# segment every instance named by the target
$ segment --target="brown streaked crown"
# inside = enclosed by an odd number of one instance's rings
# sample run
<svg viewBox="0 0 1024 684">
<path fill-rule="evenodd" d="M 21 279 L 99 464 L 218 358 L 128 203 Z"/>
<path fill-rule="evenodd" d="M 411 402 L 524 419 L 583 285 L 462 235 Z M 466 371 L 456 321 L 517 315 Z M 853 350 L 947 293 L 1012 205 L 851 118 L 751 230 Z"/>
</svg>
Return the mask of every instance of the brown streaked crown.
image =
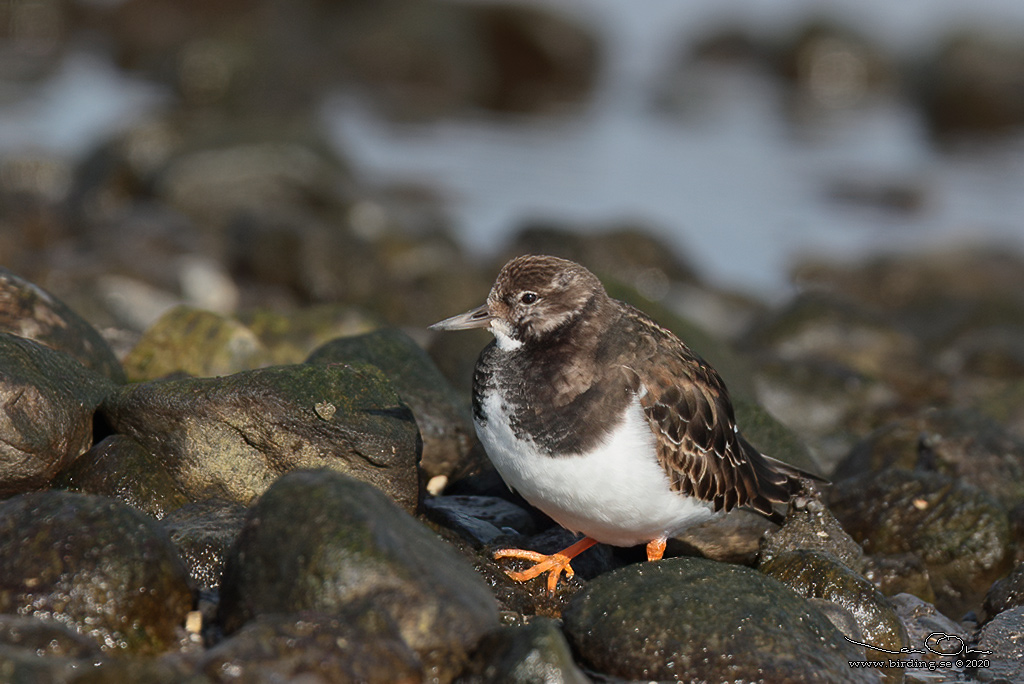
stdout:
<svg viewBox="0 0 1024 684">
<path fill-rule="evenodd" d="M 487 298 L 488 307 L 492 316 L 503 321 L 509 326 L 512 338 L 525 342 L 538 340 L 568 325 L 589 309 L 601 308 L 609 300 L 601 283 L 589 270 L 571 261 L 551 256 L 525 255 L 510 260 L 501 270 Z"/>
</svg>

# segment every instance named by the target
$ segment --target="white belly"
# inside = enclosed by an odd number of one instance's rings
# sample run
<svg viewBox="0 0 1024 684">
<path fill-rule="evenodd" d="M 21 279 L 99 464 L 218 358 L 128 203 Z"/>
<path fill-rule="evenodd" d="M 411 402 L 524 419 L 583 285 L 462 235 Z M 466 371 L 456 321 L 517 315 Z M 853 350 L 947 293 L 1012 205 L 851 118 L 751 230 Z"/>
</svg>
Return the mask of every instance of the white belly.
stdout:
<svg viewBox="0 0 1024 684">
<path fill-rule="evenodd" d="M 655 457 L 655 440 L 637 399 L 632 403 L 624 418 L 600 447 L 590 453 L 568 456 L 550 456 L 540 452 L 532 442 L 518 440 L 509 427 L 505 410 L 495 392 L 484 397 L 483 410 L 488 419 L 485 424 L 477 423 L 477 433 L 488 455 L 505 482 L 532 504 L 569 530 L 582 533 L 600 542 L 618 546 L 630 546 L 677 534 L 686 528 L 712 518 L 711 504 L 671 491 L 668 478 Z"/>
</svg>

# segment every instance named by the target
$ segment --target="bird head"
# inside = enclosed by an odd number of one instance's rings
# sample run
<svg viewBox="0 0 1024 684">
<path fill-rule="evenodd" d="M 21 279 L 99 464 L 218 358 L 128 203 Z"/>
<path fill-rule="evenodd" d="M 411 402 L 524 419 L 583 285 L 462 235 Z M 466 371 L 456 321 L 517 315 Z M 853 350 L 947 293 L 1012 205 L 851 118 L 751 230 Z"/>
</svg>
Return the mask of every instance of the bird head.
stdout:
<svg viewBox="0 0 1024 684">
<path fill-rule="evenodd" d="M 513 258 L 500 271 L 484 305 L 429 326 L 436 330 L 456 330 L 478 328 L 487 328 L 496 336 L 499 346 L 505 349 L 515 349 L 523 344 L 539 342 L 563 329 L 579 317 L 598 300 L 607 296 L 599 280 L 588 270 L 575 262 L 551 256 L 527 255 Z"/>
</svg>

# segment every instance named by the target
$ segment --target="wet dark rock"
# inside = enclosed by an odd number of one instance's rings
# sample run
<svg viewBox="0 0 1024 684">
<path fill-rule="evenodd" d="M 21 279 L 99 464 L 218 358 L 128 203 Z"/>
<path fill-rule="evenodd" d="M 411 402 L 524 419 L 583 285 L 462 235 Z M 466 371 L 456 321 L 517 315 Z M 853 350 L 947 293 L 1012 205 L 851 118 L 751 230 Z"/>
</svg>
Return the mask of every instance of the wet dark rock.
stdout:
<svg viewBox="0 0 1024 684">
<path fill-rule="evenodd" d="M 1008 380 L 1020 379 L 1021 373 L 1019 340 L 1014 335 L 1024 328 L 1024 297 L 1017 291 L 981 290 L 988 283 L 968 281 L 968 286 L 982 291 L 975 292 L 969 289 L 958 295 L 955 290 L 949 294 L 949 300 L 942 301 L 925 293 L 920 293 L 921 301 L 914 301 L 905 311 L 911 317 L 923 319 L 915 322 L 920 327 L 922 336 L 936 355 L 939 366 L 946 372 L 954 375 L 993 380 L 1005 375 Z M 1012 250 L 1006 250 L 1007 254 L 1000 257 L 992 254 L 993 264 L 992 286 L 997 288 L 1000 281 L 1012 282 L 1012 274 L 1000 274 L 1002 270 L 1024 263 Z M 969 254 L 960 258 L 965 267 L 984 265 L 972 262 Z M 983 253 L 976 256 L 979 261 L 984 257 Z M 953 261 L 951 268 L 961 265 Z"/>
<path fill-rule="evenodd" d="M 185 505 L 166 516 L 162 521 L 163 526 L 187 566 L 194 585 L 205 591 L 219 587 L 226 558 L 243 525 L 246 509 L 239 504 L 215 499 Z"/>
<path fill-rule="evenodd" d="M 151 282 L 171 285 L 170 272 L 174 257 L 186 253 L 195 253 L 201 245 L 195 226 L 182 215 L 159 204 L 147 201 L 153 179 L 175 154 L 179 154 L 183 146 L 194 144 L 201 138 L 192 130 L 186 132 L 183 118 L 176 111 L 154 111 L 88 150 L 76 163 L 67 194 L 68 211 L 78 227 L 79 246 L 90 256 L 105 252 L 120 268 L 127 267 L 126 275 L 144 276 L 148 268 Z M 129 252 L 142 257 L 133 269 L 125 258 Z M 104 260 L 104 268 L 111 262 Z M 86 224 L 89 230 L 80 230 Z"/>
<path fill-rule="evenodd" d="M 290 204 L 287 196 L 259 213 L 244 206 L 231 210 L 237 213 L 226 233 L 226 260 L 233 275 L 251 294 L 242 298 L 253 306 L 267 306 L 274 301 L 355 306 L 376 319 L 398 325 L 428 325 L 456 310 L 465 310 L 476 303 L 472 296 L 476 286 L 485 294 L 489 283 L 483 282 L 473 264 L 463 256 L 444 223 L 413 234 L 415 220 L 394 203 L 361 193 L 358 197 L 328 196 L 321 201 Z"/>
<path fill-rule="evenodd" d="M 560 13 L 549 7 L 497 3 L 492 5 L 468 6 L 469 15 L 473 22 L 472 33 L 480 37 L 492 70 L 492 80 L 481 93 L 480 104 L 495 111 L 534 113 L 561 108 L 584 100 L 592 91 L 597 78 L 600 55 L 598 42 L 586 27 L 569 15 Z"/>
<path fill-rule="evenodd" d="M 988 375 L 963 375 L 956 380 L 956 403 L 985 415 L 1018 437 L 1024 438 L 1024 383 L 1019 377 L 1008 375 L 995 377 Z"/>
<path fill-rule="evenodd" d="M 391 226 L 383 216 L 372 229 L 361 230 L 361 196 L 344 165 L 313 133 L 292 137 L 278 130 L 263 130 L 240 136 L 225 130 L 223 138 L 172 157 L 154 182 L 160 199 L 182 212 L 213 237 L 217 256 L 242 289 L 241 305 L 252 307 L 313 303 L 362 304 L 387 287 L 389 273 L 383 266 L 375 238 Z"/>
<path fill-rule="evenodd" d="M 388 229 L 373 241 L 375 265 L 346 264 L 345 269 L 367 268 L 375 279 L 359 302 L 390 325 L 413 329 L 422 328 L 458 312 L 479 305 L 489 289 L 494 273 L 483 273 L 477 262 L 463 254 L 458 245 L 443 227 L 418 235 L 409 234 L 408 229 L 389 214 L 385 213 Z M 348 284 L 346 289 L 355 290 L 360 284 Z M 341 276 L 346 273 L 336 266 Z M 377 210 L 386 211 L 381 205 Z"/>
<path fill-rule="evenodd" d="M 230 637 L 210 649 L 199 660 L 198 669 L 215 682 L 233 682 L 240 681 L 270 684 L 284 681 L 394 683 L 412 684 L 423 681 L 422 666 L 416 654 L 404 641 L 395 621 L 366 601 L 348 606 L 338 615 L 328 615 L 312 612 L 284 615 L 261 615 L 248 622 Z"/>
<path fill-rule="evenodd" d="M 213 497 L 248 504 L 283 473 L 296 468 L 325 467 L 341 470 L 377 486 L 407 510 L 415 511 L 420 497 L 418 462 L 420 444 L 414 418 L 379 370 L 369 365 L 321 366 L 302 364 L 247 371 L 226 377 L 149 382 L 125 387 L 109 397 L 101 412 L 111 429 L 131 437 L 147 450 L 160 456 L 193 502 Z"/>
<path fill-rule="evenodd" d="M 1016 567 L 1009 575 L 999 580 L 992 585 L 985 597 L 984 604 L 985 613 L 991 617 L 1011 608 L 1024 606 L 1024 563 Z"/>
<path fill-rule="evenodd" d="M 800 551 L 811 551 L 828 554 L 855 572 L 863 572 L 865 565 L 864 553 L 861 546 L 845 531 L 832 513 L 822 505 L 814 505 L 801 508 L 791 507 L 787 514 L 786 520 L 783 526 L 765 536 L 762 541 L 760 549 L 760 561 L 762 565 L 787 552 Z"/>
<path fill-rule="evenodd" d="M 840 298 L 819 293 L 802 293 L 780 310 L 770 312 L 748 331 L 743 344 L 750 349 L 768 351 L 778 358 L 789 361 L 805 359 L 829 360 L 870 376 L 889 376 L 893 371 L 893 364 L 901 371 L 916 361 L 917 344 L 913 338 L 895 328 L 888 320 Z"/>
<path fill-rule="evenodd" d="M 264 308 L 239 313 L 239 320 L 254 333 L 269 353 L 273 364 L 294 364 L 303 362 L 313 350 L 336 338 L 353 336 L 368 333 L 379 327 L 379 323 L 359 308 L 347 305 L 319 304 L 281 313 Z"/>
<path fill-rule="evenodd" d="M 1008 305 L 997 303 L 1019 301 L 1024 285 L 1024 255 L 998 246 L 926 252 L 916 256 L 900 255 L 882 255 L 859 262 L 836 263 L 818 259 L 805 261 L 794 268 L 792 278 L 803 287 L 823 291 L 832 296 L 854 301 L 872 311 L 894 315 L 904 329 L 926 343 L 942 338 L 979 314 L 979 308 L 986 309 L 985 303 L 1001 309 Z"/>
<path fill-rule="evenodd" d="M 949 372 L 979 379 L 1019 381 L 1024 378 L 1024 343 L 1021 339 L 1021 334 L 1024 329 L 1024 301 L 1011 303 L 990 304 L 987 311 L 977 311 L 973 317 L 964 321 L 941 345 L 939 360 L 942 367 Z"/>
<path fill-rule="evenodd" d="M 670 551 L 673 543 L 678 542 L 685 551 L 685 555 L 696 555 L 723 562 L 751 565 L 756 563 L 762 538 L 778 526 L 763 516 L 752 511 L 739 509 L 726 516 L 713 519 L 686 529 L 670 542 Z"/>
<path fill-rule="evenodd" d="M 892 418 L 897 400 L 895 393 L 882 381 L 874 379 L 835 363 L 813 359 L 795 362 L 767 359 L 761 359 L 755 377 L 758 398 L 769 412 L 796 432 L 821 458 L 824 472 L 830 471 L 862 437 L 882 420 Z"/>
<path fill-rule="evenodd" d="M 346 81 L 355 81 L 390 115 L 403 119 L 457 114 L 482 108 L 502 112 L 545 112 L 578 102 L 592 91 L 598 73 L 598 40 L 579 21 L 546 8 L 502 3 L 483 6 L 391 0 L 379 3 L 297 3 L 286 11 L 267 2 L 235 2 L 212 9 L 154 0 L 132 0 L 110 8 L 90 8 L 90 13 L 112 38 L 120 64 L 173 87 L 184 104 L 208 114 L 210 107 L 240 117 L 257 112 L 289 121 L 307 113 L 319 94 Z"/>
<path fill-rule="evenodd" d="M 1024 437 L 1024 394 L 1018 373 L 1021 332 L 1024 328 L 1024 261 L 1019 252 L 994 246 L 929 252 L 918 255 L 882 256 L 849 265 L 810 260 L 794 270 L 794 278 L 806 287 L 824 293 L 817 296 L 847 300 L 916 340 L 923 363 L 917 382 L 902 382 L 915 365 L 901 369 L 894 358 L 891 371 L 872 382 L 891 396 L 872 399 L 870 395 L 857 397 L 851 416 L 863 416 L 858 422 L 845 421 L 847 431 L 859 436 L 899 418 L 915 415 L 923 406 L 964 408 L 982 412 Z M 820 415 L 819 432 L 827 432 L 830 418 L 805 399 L 803 403 L 791 401 L 808 395 L 829 403 L 845 395 L 836 383 L 831 397 L 814 395 L 815 380 L 809 379 L 792 396 L 764 397 L 767 406 L 788 421 Z"/>
<path fill-rule="evenodd" d="M 785 584 L 805 598 L 825 599 L 839 606 L 854 616 L 860 635 L 864 637 L 864 642 L 888 651 L 898 651 L 908 644 L 908 636 L 892 605 L 869 581 L 829 554 L 810 550 L 797 550 L 781 554 L 759 566 L 761 571 Z M 869 648 L 868 657 L 872 659 L 882 658 L 884 653 Z M 856 634 L 843 632 L 848 637 L 855 640 Z"/>
<path fill-rule="evenodd" d="M 5 614 L 0 616 L 0 680 L 7 682 L 45 683 L 61 684 L 72 681 L 76 673 L 89 668 L 99 659 L 101 652 L 95 641 L 55 622 L 41 620 L 31 617 Z"/>
<path fill-rule="evenodd" d="M 862 572 L 886 597 L 902 593 L 911 594 L 925 601 L 933 602 L 937 599 L 928 565 L 916 552 L 867 556 Z"/>
<path fill-rule="evenodd" d="M 0 234 L 0 250 L 6 264 L 16 265 L 22 278 L 35 283 L 47 283 L 51 250 L 69 237 L 70 229 L 63 204 L 66 199 L 72 161 L 56 152 L 45 152 L 39 149 L 17 151 L 12 149 L 7 151 L 0 163 L 0 173 L 6 178 L 0 189 L 0 218 L 4 223 L 4 229 Z"/>
<path fill-rule="evenodd" d="M 47 621 L 33 617 L 10 614 L 0 614 L 0 643 L 5 647 L 14 647 L 28 650 L 38 655 L 44 655 L 48 657 L 64 657 L 76 659 L 97 657 L 101 652 L 94 640 L 71 629 L 56 621 Z"/>
<path fill-rule="evenodd" d="M 93 415 L 96 408 L 115 385 L 105 377 L 86 368 L 66 353 L 53 350 L 39 343 L 7 333 L 0 333 L 0 406 L 5 407 L 0 417 L 0 498 L 45 485 L 53 476 L 91 446 L 93 439 Z"/>
<path fill-rule="evenodd" d="M 1017 563 L 1024 563 L 1024 531 L 1024 502 L 1020 502 L 1009 511 L 1009 516 L 1011 536 L 1015 543 L 1014 560 Z"/>
<path fill-rule="evenodd" d="M 288 296 L 301 303 L 325 303 L 360 304 L 368 300 L 377 289 L 384 286 L 386 271 L 382 268 L 370 242 L 352 233 L 349 228 L 344 207 L 333 207 L 327 216 L 307 215 L 308 209 L 287 207 L 280 207 L 254 214 L 244 213 L 231 221 L 231 227 L 227 234 L 226 260 L 234 276 L 243 283 L 276 293 L 279 299 Z"/>
<path fill-rule="evenodd" d="M 293 472 L 281 478 L 251 508 L 238 541 L 226 565 L 222 583 L 219 619 L 229 635 L 258 615 L 313 610 L 330 615 L 342 615 L 368 600 L 376 611 L 393 619 L 405 643 L 415 650 L 429 676 L 448 682 L 462 667 L 482 635 L 498 626 L 497 606 L 487 586 L 459 554 L 392 503 L 376 489 L 339 473 L 324 470 Z"/>
<path fill-rule="evenodd" d="M 78 681 L 75 674 L 83 667 L 89 667 L 90 663 L 84 663 L 75 659 L 63 657 L 42 657 L 33 649 L 24 649 L 0 645 L 0 676 L 6 682 L 24 682 L 46 684 L 66 684 L 72 681 Z"/>
<path fill-rule="evenodd" d="M 96 7 L 87 15 L 93 23 L 101 26 L 110 36 L 114 43 L 119 64 L 124 68 L 148 73 L 153 76 L 175 70 L 173 50 L 191 41 L 206 38 L 238 21 L 244 13 L 254 11 L 256 3 L 245 0 L 215 7 L 195 6 L 157 0 L 133 0 L 111 8 Z"/>
<path fill-rule="evenodd" d="M 844 429 L 858 432 L 875 427 L 876 416 L 892 416 L 892 412 L 924 400 L 933 401 L 943 397 L 947 391 L 943 380 L 930 370 L 922 355 L 919 342 L 898 324 L 884 315 L 860 306 L 839 295 L 805 292 L 780 310 L 769 313 L 750 329 L 744 339 L 745 348 L 758 354 L 764 369 L 757 377 L 758 395 L 769 409 L 806 438 L 817 443 Z"/>
<path fill-rule="evenodd" d="M 598 44 L 590 31 L 574 19 L 548 8 L 499 3 L 484 6 L 404 2 L 393 3 L 387 13 L 366 14 L 370 21 L 346 37 L 344 61 L 355 79 L 371 92 L 376 103 L 392 118 L 417 119 L 458 114 L 475 107 L 499 112 L 544 113 L 576 105 L 591 92 L 598 72 Z"/>
<path fill-rule="evenodd" d="M 54 478 L 50 485 L 56 488 L 108 497 L 119 500 L 158 519 L 188 503 L 190 499 L 160 455 L 145 448 L 126 435 L 115 434 L 104 439 L 78 458 Z"/>
<path fill-rule="evenodd" d="M 946 38 L 935 56 L 928 60 L 928 70 L 923 74 L 924 104 L 925 115 L 933 134 L 940 138 L 966 134 L 975 135 L 1007 134 L 1024 122 L 1024 98 L 1020 94 L 1024 86 L 1024 54 L 1019 39 L 1003 40 L 973 32 L 965 32 Z"/>
<path fill-rule="evenodd" d="M 125 682 L 144 682 L 148 684 L 212 684 L 212 680 L 200 673 L 196 672 L 193 664 L 176 653 L 159 658 L 130 658 L 120 657 L 103 659 L 98 665 L 77 673 L 73 680 L 73 684 L 121 684 Z"/>
<path fill-rule="evenodd" d="M 84 366 L 105 376 L 115 382 L 125 382 L 125 374 L 113 352 L 98 331 L 53 295 L 21 278 L 0 266 L 0 330 L 33 340 L 53 349 L 67 353 Z"/>
<path fill-rule="evenodd" d="M 384 329 L 358 336 L 335 339 L 316 349 L 307 359 L 307 363 L 323 364 L 352 363 L 368 363 L 380 368 L 389 379 L 402 400 L 414 413 L 423 443 L 421 466 L 427 478 L 441 475 L 450 476 L 458 470 L 476 440 L 469 408 L 463 395 L 454 390 L 434 364 L 427 353 L 408 336 L 396 329 Z"/>
<path fill-rule="evenodd" d="M 953 652 L 955 642 L 951 641 L 947 644 L 937 644 L 934 635 L 947 635 L 955 637 L 963 644 L 969 644 L 969 636 L 964 627 L 938 612 L 935 606 L 909 593 L 899 593 L 889 599 L 907 631 L 911 648 L 927 650 L 928 645 L 934 650 L 942 650 L 946 652 Z M 929 660 L 954 661 L 962 655 L 957 652 L 950 656 L 941 656 L 929 651 L 919 657 Z"/>
<path fill-rule="evenodd" d="M 556 621 L 546 618 L 534 618 L 527 625 L 516 627 L 506 627 L 485 637 L 476 653 L 472 664 L 459 678 L 459 683 L 472 684 L 491 682 L 505 682 L 509 684 L 526 684 L 536 682 L 555 684 L 587 684 L 591 681 L 574 662 L 570 648 Z"/>
<path fill-rule="evenodd" d="M 634 679 L 730 681 L 737 680 L 794 681 L 821 679 L 837 682 L 876 681 L 877 674 L 850 669 L 848 660 L 863 659 L 863 650 L 847 642 L 831 623 L 806 600 L 769 577 L 745 567 L 692 558 L 676 559 L 630 566 L 599 577 L 589 583 L 564 612 L 564 630 L 583 665 L 609 676 Z"/>
<path fill-rule="evenodd" d="M 944 613 L 958 615 L 978 604 L 993 580 L 1006 572 L 1009 559 L 1009 525 L 1006 511 L 987 494 L 969 485 L 941 474 L 892 468 L 839 481 L 833 486 L 830 507 L 852 538 L 860 542 L 867 554 L 880 555 L 911 553 L 919 557 L 927 569 L 936 597 L 936 604 Z"/>
<path fill-rule="evenodd" d="M 0 612 L 35 616 L 57 621 L 94 640 L 103 651 L 155 654 L 176 644 L 193 600 L 186 570 L 166 534 L 153 519 L 118 502 L 100 497 L 64 492 L 27 493 L 0 503 Z"/>
<path fill-rule="evenodd" d="M 344 207 L 350 196 L 351 180 L 341 161 L 322 146 L 267 136 L 265 131 L 256 141 L 223 142 L 218 146 L 210 145 L 200 149 L 186 151 L 170 160 L 155 182 L 157 194 L 171 206 L 185 214 L 198 224 L 224 230 L 231 228 L 247 216 L 269 215 L 268 219 L 302 217 L 313 219 Z"/>
<path fill-rule="evenodd" d="M 534 530 L 534 521 L 532 516 L 523 508 L 503 499 L 496 497 L 474 495 L 428 497 L 423 501 L 423 509 L 428 518 L 438 524 L 455 531 L 469 541 L 482 547 L 493 542 L 499 538 L 511 534 L 531 534 Z"/>
<path fill-rule="evenodd" d="M 574 559 L 572 566 L 577 575 L 571 578 L 561 577 L 554 595 L 547 594 L 546 579 L 540 578 L 524 583 L 514 581 L 507 574 L 507 570 L 522 570 L 529 565 L 508 559 L 493 560 L 492 553 L 500 548 L 523 548 L 551 554 L 560 551 L 578 541 L 579 536 L 561 527 L 508 488 L 493 468 L 479 474 L 455 481 L 449 488 L 452 494 L 425 499 L 424 513 L 432 528 L 468 559 L 490 587 L 505 614 L 559 618 L 569 599 L 585 584 L 586 579 L 640 558 L 631 557 L 625 560 L 618 558 L 613 547 L 599 544 Z M 439 510 L 430 510 L 434 502 L 440 503 Z M 465 509 L 460 501 L 469 502 L 471 508 Z M 637 550 L 625 550 L 629 555 Z"/>
<path fill-rule="evenodd" d="M 1015 607 L 1001 613 L 982 628 L 971 648 L 980 651 L 988 651 L 992 653 L 970 653 L 967 658 L 985 660 L 985 667 L 971 667 L 966 671 L 980 681 L 1000 684 L 1004 682 L 1018 682 L 1024 680 L 1024 641 L 1020 638 L 1024 630 L 1024 607 Z"/>
<path fill-rule="evenodd" d="M 839 604 L 823 598 L 816 598 L 812 596 L 807 598 L 808 602 L 823 615 L 849 640 L 861 643 L 866 643 L 857 620 L 853 613 Z"/>
<path fill-rule="evenodd" d="M 257 113 L 277 119 L 302 116 L 314 104 L 316 94 L 338 80 L 341 58 L 336 43 L 341 37 L 338 28 L 355 22 L 359 15 L 352 3 L 324 4 L 300 1 L 285 11 L 269 2 L 242 0 L 211 7 L 156 0 L 133 0 L 118 5 L 90 7 L 92 17 L 111 39 L 119 65 L 172 88 L 181 104 L 208 118 L 224 111 L 236 119 Z"/>
<path fill-rule="evenodd" d="M 179 306 L 167 312 L 143 333 L 142 337 L 124 360 L 125 371 L 133 381 L 152 380 L 176 374 L 186 374 L 199 377 L 225 375 L 266 365 L 269 360 L 269 354 L 254 333 L 237 320 L 214 312 Z"/>
<path fill-rule="evenodd" d="M 1024 439 L 1009 433 L 989 418 L 968 410 L 927 410 L 912 416 L 898 420 L 879 429 L 860 442 L 837 468 L 833 476 L 837 481 L 861 473 L 889 468 L 915 469 L 946 474 L 978 488 L 993 496 L 1008 508 L 1024 499 Z"/>
</svg>

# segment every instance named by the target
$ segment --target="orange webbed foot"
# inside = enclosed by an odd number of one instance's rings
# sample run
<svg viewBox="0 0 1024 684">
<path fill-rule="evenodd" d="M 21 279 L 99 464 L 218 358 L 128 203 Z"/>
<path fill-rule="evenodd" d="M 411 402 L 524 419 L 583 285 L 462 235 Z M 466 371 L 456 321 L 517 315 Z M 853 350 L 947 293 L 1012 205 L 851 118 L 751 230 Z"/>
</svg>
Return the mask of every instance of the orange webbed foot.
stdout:
<svg viewBox="0 0 1024 684">
<path fill-rule="evenodd" d="M 648 561 L 654 561 L 662 559 L 667 543 L 667 539 L 663 537 L 649 542 L 646 547 L 647 557 Z"/>
<path fill-rule="evenodd" d="M 594 539 L 585 536 L 583 539 L 560 552 L 548 555 L 534 551 L 521 549 L 502 549 L 495 552 L 493 556 L 496 560 L 502 558 L 519 558 L 535 562 L 533 566 L 522 571 L 505 570 L 514 581 L 525 582 L 548 572 L 547 589 L 549 594 L 555 594 L 559 578 L 564 571 L 567 578 L 575 575 L 570 563 L 576 556 L 597 543 Z"/>
</svg>

